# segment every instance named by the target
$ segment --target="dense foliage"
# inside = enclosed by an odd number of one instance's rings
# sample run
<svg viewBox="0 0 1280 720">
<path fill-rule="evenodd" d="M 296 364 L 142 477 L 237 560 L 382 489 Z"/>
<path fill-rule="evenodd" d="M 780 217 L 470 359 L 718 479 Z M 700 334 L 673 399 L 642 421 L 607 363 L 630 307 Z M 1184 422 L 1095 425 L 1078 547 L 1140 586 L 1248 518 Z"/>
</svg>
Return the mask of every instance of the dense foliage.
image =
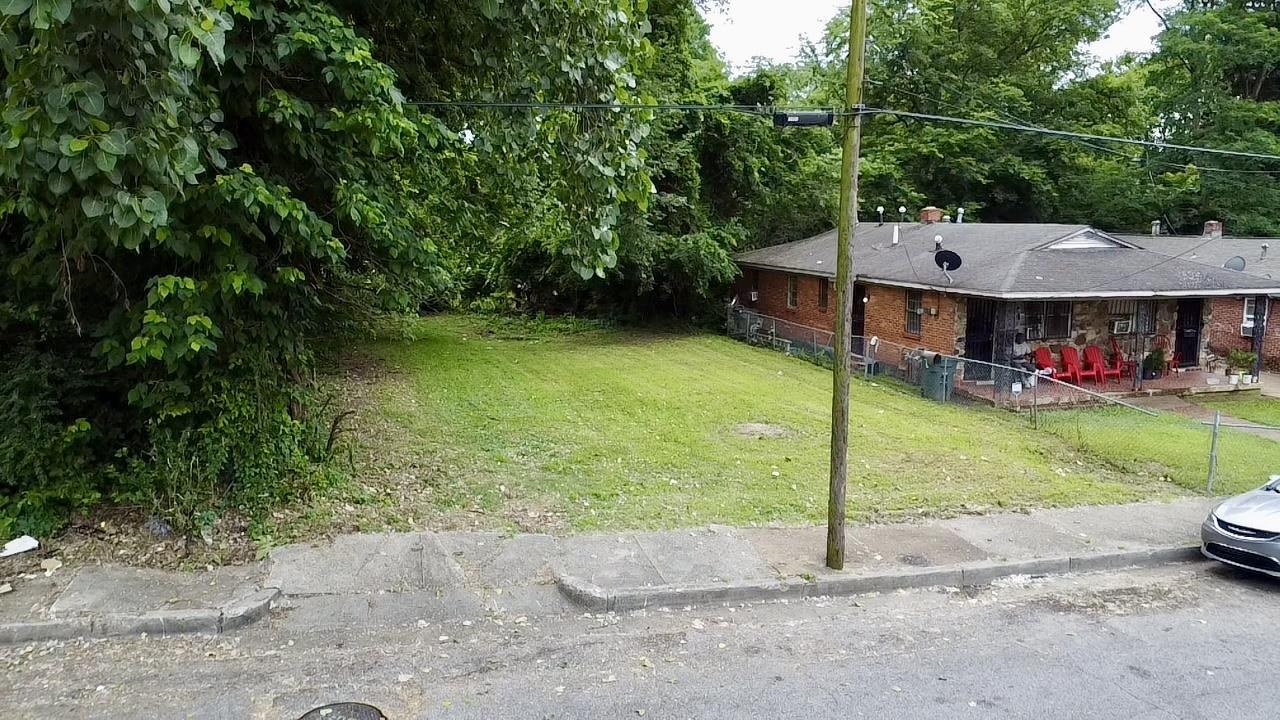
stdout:
<svg viewBox="0 0 1280 720">
<path fill-rule="evenodd" d="M 847 18 L 840 13 L 797 62 L 732 74 L 713 48 L 698 0 L 388 0 L 0 0 L 0 425 L 0 531 L 50 531 L 72 511 L 106 499 L 145 506 L 192 527 L 207 524 L 214 500 L 256 509 L 305 494 L 332 445 L 333 414 L 316 392 L 316 338 L 338 336 L 378 313 L 449 307 L 583 313 L 627 317 L 714 317 L 735 273 L 735 251 L 806 236 L 833 226 L 840 153 L 834 129 L 775 129 L 760 112 L 567 109 L 564 104 L 842 105 Z M 1116 0 L 886 0 L 872 4 L 866 102 L 873 107 L 1002 120 L 1240 150 L 1280 153 L 1280 1 L 1188 0 L 1168 16 L 1155 53 L 1097 66 L 1082 49 L 1133 3 Z M 1073 141 L 882 115 L 866 123 L 861 213 L 870 220 L 876 207 L 964 206 L 973 221 L 1083 221 L 1114 230 L 1144 230 L 1157 217 L 1180 233 L 1218 217 L 1235 233 L 1279 233 L 1277 164 Z"/>
<path fill-rule="evenodd" d="M 376 57 L 369 36 L 331 4 L 310 0 L 2 0 L 0 14 L 4 90 L 0 132 L 0 267 L 0 342 L 4 347 L 0 408 L 0 530 L 48 531 L 71 510 L 111 495 L 172 508 L 176 487 L 208 499 L 219 494 L 252 504 L 298 490 L 327 443 L 312 397 L 313 338 L 376 311 L 409 309 L 449 292 L 449 256 L 460 237 L 485 226 L 462 221 L 497 191 L 474 178 L 487 170 L 509 182 L 520 182 L 525 166 L 559 168 L 556 189 L 567 229 L 552 248 L 582 275 L 601 274 L 616 263 L 619 207 L 626 200 L 643 203 L 650 189 L 637 148 L 644 126 L 603 117 L 587 123 L 570 114 L 464 127 L 407 105 L 396 71 Z M 473 66 L 509 67 L 507 80 L 538 95 L 629 102 L 630 64 L 645 54 L 632 3 L 480 2 L 452 4 L 445 33 L 471 27 L 491 40 L 483 55 L 457 44 Z M 545 15 L 564 23 L 547 39 L 528 41 L 522 24 Z M 482 80 L 464 68 L 441 74 Z"/>
</svg>

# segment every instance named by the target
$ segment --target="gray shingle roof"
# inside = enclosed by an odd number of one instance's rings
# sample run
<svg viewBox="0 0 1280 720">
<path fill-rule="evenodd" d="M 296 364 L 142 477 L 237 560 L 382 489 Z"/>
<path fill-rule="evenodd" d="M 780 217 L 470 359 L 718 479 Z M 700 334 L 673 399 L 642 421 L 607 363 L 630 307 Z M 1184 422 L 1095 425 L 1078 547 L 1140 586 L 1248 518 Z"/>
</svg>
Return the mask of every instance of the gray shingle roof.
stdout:
<svg viewBox="0 0 1280 720">
<path fill-rule="evenodd" d="M 901 224 L 898 245 L 892 243 L 894 225 L 859 224 L 854 246 L 854 271 L 859 280 L 934 288 L 969 294 L 1012 298 L 1224 294 L 1249 294 L 1280 291 L 1280 281 L 1224 270 L 1219 266 L 1142 249 L 1124 239 L 1106 235 L 1084 225 L 967 223 Z M 743 265 L 835 277 L 836 235 L 834 230 L 811 238 L 743 253 L 736 258 Z M 934 264 L 934 237 L 941 234 L 943 248 L 960 254 L 963 267 L 950 272 L 951 280 Z M 1082 235 L 1108 241 L 1108 247 L 1077 249 L 1048 248 L 1066 239 Z"/>
<path fill-rule="evenodd" d="M 1120 238 L 1151 251 L 1167 255 L 1179 256 L 1183 259 L 1220 268 L 1230 259 L 1237 256 L 1244 258 L 1246 262 L 1245 273 L 1268 279 L 1280 280 L 1280 238 L 1252 237 L 1223 237 L 1210 239 L 1202 236 L 1175 236 L 1121 235 Z M 1264 243 L 1269 245 L 1266 256 L 1262 257 L 1262 247 Z"/>
</svg>

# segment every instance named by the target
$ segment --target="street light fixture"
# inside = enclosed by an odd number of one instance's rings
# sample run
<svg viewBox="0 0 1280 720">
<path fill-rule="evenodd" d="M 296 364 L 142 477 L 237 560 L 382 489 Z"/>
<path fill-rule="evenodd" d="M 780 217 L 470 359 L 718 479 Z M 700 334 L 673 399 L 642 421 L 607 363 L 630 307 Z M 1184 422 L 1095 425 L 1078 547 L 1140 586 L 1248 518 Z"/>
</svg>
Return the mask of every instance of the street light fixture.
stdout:
<svg viewBox="0 0 1280 720">
<path fill-rule="evenodd" d="M 772 115 L 774 127 L 829 127 L 834 125 L 835 115 L 834 111 L 793 111 L 791 112 L 776 112 Z"/>
</svg>

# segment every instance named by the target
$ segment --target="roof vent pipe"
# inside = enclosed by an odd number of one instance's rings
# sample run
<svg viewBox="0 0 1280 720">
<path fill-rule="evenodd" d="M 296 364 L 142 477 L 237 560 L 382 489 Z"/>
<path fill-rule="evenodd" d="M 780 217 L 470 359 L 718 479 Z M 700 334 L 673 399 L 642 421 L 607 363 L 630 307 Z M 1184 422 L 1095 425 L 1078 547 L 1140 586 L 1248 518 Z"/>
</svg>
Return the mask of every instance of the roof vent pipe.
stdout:
<svg viewBox="0 0 1280 720">
<path fill-rule="evenodd" d="M 939 252 L 942 248 L 943 238 L 941 235 L 935 235 L 934 241 L 935 243 L 935 252 Z"/>
<path fill-rule="evenodd" d="M 1223 222 L 1216 220 L 1210 220 L 1205 222 L 1204 227 L 1203 236 L 1209 238 L 1218 239 L 1223 236 Z"/>
<path fill-rule="evenodd" d="M 1161 221 L 1157 219 L 1151 222 L 1151 236 L 1159 236 L 1161 233 Z"/>
<path fill-rule="evenodd" d="M 892 242 L 892 246 L 896 247 L 899 243 L 899 234 L 900 230 L 899 225 L 895 224 L 893 228 Z"/>
<path fill-rule="evenodd" d="M 1260 260 L 1266 258 L 1268 253 L 1269 245 L 1268 243 L 1263 243 L 1261 246 Z"/>
<path fill-rule="evenodd" d="M 956 224 L 963 224 L 965 210 L 962 206 L 956 210 Z"/>
</svg>

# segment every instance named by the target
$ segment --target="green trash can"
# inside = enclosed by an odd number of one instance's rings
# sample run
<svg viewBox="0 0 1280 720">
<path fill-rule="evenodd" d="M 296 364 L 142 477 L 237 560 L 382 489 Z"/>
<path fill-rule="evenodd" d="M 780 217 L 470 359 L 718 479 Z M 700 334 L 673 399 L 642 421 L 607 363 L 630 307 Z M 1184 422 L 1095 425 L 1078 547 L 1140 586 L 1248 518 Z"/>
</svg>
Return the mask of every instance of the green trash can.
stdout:
<svg viewBox="0 0 1280 720">
<path fill-rule="evenodd" d="M 942 356 L 935 359 L 926 366 L 923 374 L 921 391 L 923 396 L 942 402 L 948 402 L 951 398 L 958 361 L 956 358 Z"/>
</svg>

